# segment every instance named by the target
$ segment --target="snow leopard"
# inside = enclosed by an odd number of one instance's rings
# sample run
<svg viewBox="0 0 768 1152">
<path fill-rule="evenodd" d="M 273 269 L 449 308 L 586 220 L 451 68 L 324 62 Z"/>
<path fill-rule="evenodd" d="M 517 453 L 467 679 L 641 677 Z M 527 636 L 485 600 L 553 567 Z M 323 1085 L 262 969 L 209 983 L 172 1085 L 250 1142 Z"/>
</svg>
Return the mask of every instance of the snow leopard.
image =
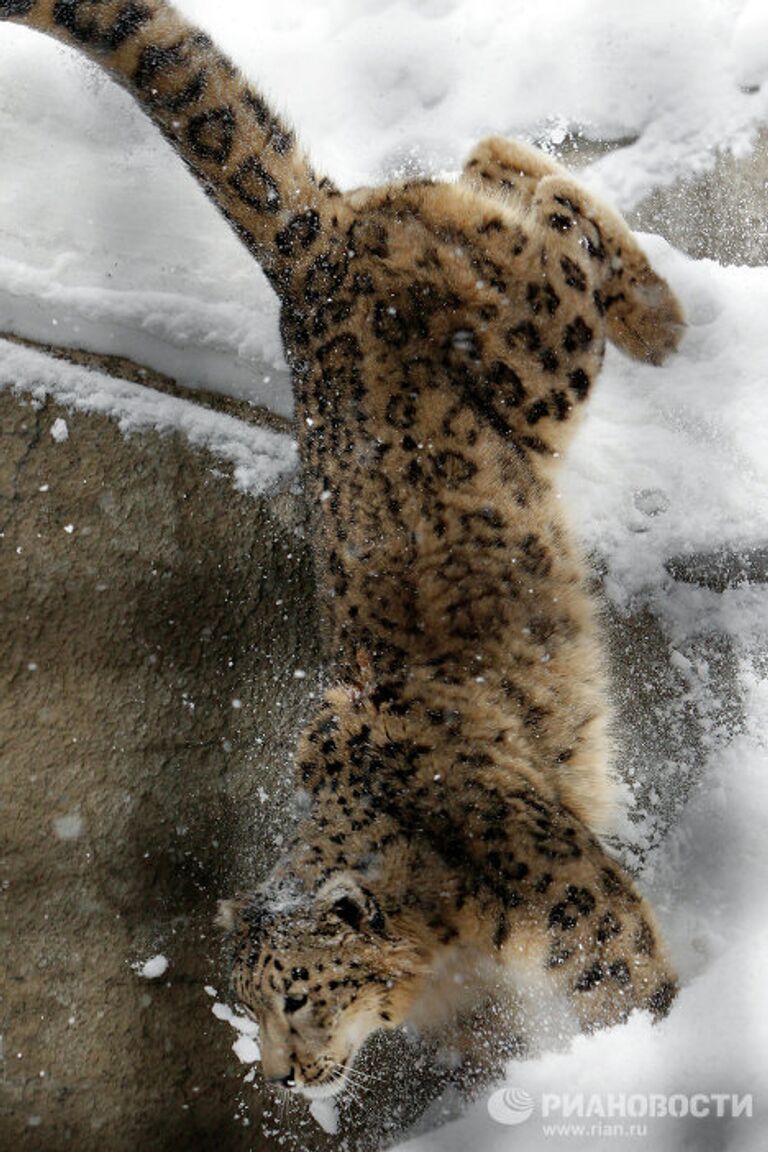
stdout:
<svg viewBox="0 0 768 1152">
<path fill-rule="evenodd" d="M 311 513 L 329 685 L 299 737 L 296 755 L 297 815 L 283 853 L 266 880 L 221 905 L 220 920 L 231 938 L 233 993 L 260 1025 L 263 1075 L 269 1083 L 317 1099 L 344 1090 L 356 1056 L 372 1033 L 412 1022 L 433 1028 L 486 985 L 490 971 L 553 994 L 585 1031 L 623 1021 L 635 1008 L 663 1017 L 676 995 L 676 978 L 651 910 L 635 882 L 601 840 L 613 808 L 604 671 L 586 572 L 557 497 L 557 469 L 597 380 L 607 340 L 636 360 L 658 366 L 676 349 L 685 327 L 681 307 L 622 219 L 540 150 L 497 137 L 478 145 L 457 180 L 411 179 L 345 192 L 313 169 L 291 130 L 211 40 L 162 0 L 0 0 L 0 18 L 38 29 L 86 54 L 130 93 L 174 149 L 263 270 L 279 300 L 284 350 L 292 375 L 303 488 Z"/>
</svg>

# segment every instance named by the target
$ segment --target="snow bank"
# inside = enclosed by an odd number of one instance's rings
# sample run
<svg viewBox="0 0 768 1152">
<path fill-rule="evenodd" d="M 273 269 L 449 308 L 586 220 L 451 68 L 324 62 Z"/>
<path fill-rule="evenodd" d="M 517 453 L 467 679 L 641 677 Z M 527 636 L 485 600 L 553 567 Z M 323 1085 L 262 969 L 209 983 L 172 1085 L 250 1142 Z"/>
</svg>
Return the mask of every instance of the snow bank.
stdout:
<svg viewBox="0 0 768 1152">
<path fill-rule="evenodd" d="M 763 320 L 768 304 L 768 270 L 723 267 L 685 259 L 655 237 L 642 241 L 682 297 L 690 326 L 680 353 L 663 369 L 644 368 L 612 352 L 563 470 L 562 491 L 586 544 L 606 563 L 606 592 L 620 610 L 646 605 L 663 627 L 671 661 L 685 673 L 689 703 L 706 716 L 709 671 L 698 647 L 703 634 L 724 637 L 736 663 L 734 695 L 742 716 L 730 729 L 709 732 L 700 780 L 672 831 L 652 852 L 640 880 L 657 911 L 684 987 L 669 1017 L 658 1027 L 639 1014 L 626 1026 L 573 1040 L 565 1051 L 543 1054 L 508 1065 L 505 1086 L 519 1099 L 531 1098 L 534 1110 L 512 1128 L 491 1118 L 488 1109 L 491 1087 L 461 1119 L 402 1145 L 400 1152 L 507 1152 L 512 1143 L 525 1152 L 556 1148 L 625 1149 L 633 1143 L 628 1130 L 620 1134 L 610 1124 L 647 1124 L 633 1145 L 669 1152 L 714 1148 L 736 1152 L 765 1152 L 768 1087 L 768 1002 L 762 982 L 768 961 L 768 934 L 764 926 L 768 809 L 768 585 L 750 583 L 736 561 L 730 585 L 719 591 L 670 578 L 666 562 L 677 554 L 765 548 L 768 531 L 768 347 Z M 717 1117 L 717 1102 L 709 1101 L 710 1115 L 638 1119 L 593 1115 L 560 1135 L 551 1125 L 562 1120 L 557 1110 L 543 1117 L 544 1100 L 596 1096 L 606 1111 L 623 1098 L 684 1097 L 686 1102 L 703 1093 L 750 1099 L 752 1115 Z M 675 765 L 648 765 L 648 772 L 659 771 L 673 790 Z M 439 1121 L 442 1107 L 437 1102 L 430 1115 Z"/>
<path fill-rule="evenodd" d="M 291 412 L 292 400 L 279 337 L 276 306 L 253 263 L 240 301 L 200 299 L 201 286 L 193 282 L 191 271 L 181 291 L 155 290 L 148 286 L 159 279 L 155 268 L 148 275 L 146 288 L 119 289 L 104 282 L 97 265 L 84 266 L 82 260 L 66 253 L 37 268 L 0 256 L 0 331 L 15 332 L 33 340 L 124 356 L 183 381 L 188 385 L 243 398 L 285 415 Z M 227 243 L 234 265 L 244 258 L 239 246 Z M 80 276 L 90 278 L 90 284 L 76 283 Z M 204 210 L 211 215 L 211 206 L 204 204 Z"/>
<path fill-rule="evenodd" d="M 626 1026 L 575 1039 L 567 1050 L 508 1065 L 506 1084 L 529 1095 L 535 1104 L 532 1116 L 511 1130 L 488 1115 L 490 1088 L 462 1119 L 404 1144 L 400 1152 L 462 1152 L 471 1146 L 486 1152 L 509 1152 L 511 1138 L 526 1152 L 555 1148 L 620 1149 L 632 1144 L 627 1136 L 588 1129 L 582 1136 L 574 1130 L 560 1136 L 546 1130 L 545 1124 L 562 1119 L 556 1108 L 546 1120 L 542 1114 L 544 1098 L 597 1097 L 606 1110 L 620 1099 L 724 1094 L 752 1100 L 752 1116 L 719 1119 L 711 1103 L 711 1116 L 647 1119 L 647 1139 L 636 1141 L 637 1146 L 667 1152 L 709 1148 L 743 1152 L 765 1152 L 765 1101 L 768 1090 L 768 1014 L 762 976 L 768 963 L 768 933 L 761 923 L 768 852 L 763 831 L 768 814 L 768 745 L 765 741 L 766 682 L 762 681 L 752 717 L 762 729 L 741 736 L 711 761 L 700 789 L 671 838 L 657 855 L 652 882 L 644 884 L 660 913 L 663 927 L 685 984 L 670 1016 L 658 1026 L 639 1013 Z M 601 1123 L 620 1123 L 616 1112 Z"/>
<path fill-rule="evenodd" d="M 762 982 L 768 961 L 768 934 L 764 926 L 768 809 L 768 587 L 739 572 L 738 552 L 765 547 L 768 534 L 768 347 L 763 320 L 768 304 L 768 269 L 730 268 L 687 260 L 655 237 L 642 238 L 655 263 L 681 293 L 690 326 L 680 353 L 663 370 L 644 367 L 610 352 L 602 378 L 563 469 L 562 492 L 586 545 L 606 564 L 606 593 L 620 610 L 646 605 L 663 628 L 671 661 L 685 676 L 689 705 L 706 721 L 709 671 L 699 649 L 702 635 L 723 637 L 736 662 L 734 700 L 742 715 L 729 729 L 708 732 L 700 780 L 671 833 L 652 851 L 640 880 L 657 911 L 684 988 L 670 1016 L 659 1027 L 637 1014 L 627 1026 L 575 1039 L 565 1051 L 544 1054 L 508 1065 L 506 1088 L 532 1098 L 533 1112 L 513 1129 L 490 1118 L 487 1105 L 492 1088 L 460 1119 L 403 1145 L 400 1152 L 503 1152 L 514 1146 L 529 1152 L 555 1148 L 622 1149 L 631 1143 L 630 1134 L 612 1129 L 618 1114 L 574 1119 L 577 1127 L 558 1135 L 559 1112 L 541 1115 L 545 1098 L 594 1097 L 607 1110 L 622 1098 L 685 1097 L 686 1109 L 695 1095 L 720 1094 L 750 1102 L 752 1115 L 718 1117 L 716 1100 L 709 1103 L 710 1115 L 636 1119 L 648 1128 L 636 1145 L 671 1152 L 710 1148 L 739 1152 L 765 1152 L 768 1087 L 768 1002 Z M 671 578 L 667 561 L 678 554 L 736 552 L 730 585 L 718 590 Z M 675 765 L 649 765 L 648 769 L 674 789 Z M 440 1120 L 439 1101 L 430 1114 Z"/>
<path fill-rule="evenodd" d="M 34 402 L 40 402 L 48 396 L 72 410 L 105 415 L 116 421 L 123 432 L 155 431 L 162 434 L 176 432 L 183 435 L 193 444 L 210 452 L 233 467 L 233 478 L 236 489 L 256 493 L 262 491 L 296 466 L 296 447 L 290 437 L 210 410 L 191 402 L 50 357 L 38 351 L 0 339 L 0 390 L 11 388 L 17 393 L 29 395 Z"/>
</svg>

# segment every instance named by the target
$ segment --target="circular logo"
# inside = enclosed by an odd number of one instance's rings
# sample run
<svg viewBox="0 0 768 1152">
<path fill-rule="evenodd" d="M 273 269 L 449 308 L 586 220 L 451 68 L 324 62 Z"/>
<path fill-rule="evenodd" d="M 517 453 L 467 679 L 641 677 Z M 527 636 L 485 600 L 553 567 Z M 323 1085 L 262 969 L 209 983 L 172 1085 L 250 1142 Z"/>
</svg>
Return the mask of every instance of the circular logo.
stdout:
<svg viewBox="0 0 768 1152">
<path fill-rule="evenodd" d="M 493 1120 L 501 1124 L 510 1125 L 522 1124 L 532 1116 L 535 1106 L 534 1101 L 530 1094 L 524 1090 L 512 1088 L 501 1088 L 490 1096 L 487 1106 L 489 1114 Z"/>
</svg>

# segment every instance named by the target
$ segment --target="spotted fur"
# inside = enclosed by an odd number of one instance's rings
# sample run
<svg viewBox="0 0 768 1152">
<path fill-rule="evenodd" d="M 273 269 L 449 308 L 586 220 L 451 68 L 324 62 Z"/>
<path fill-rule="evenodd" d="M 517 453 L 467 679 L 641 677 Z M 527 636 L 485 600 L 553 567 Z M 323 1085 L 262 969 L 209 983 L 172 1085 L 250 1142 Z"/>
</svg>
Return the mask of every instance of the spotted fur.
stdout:
<svg viewBox="0 0 768 1152">
<path fill-rule="evenodd" d="M 317 518 L 316 550 L 329 664 L 336 678 L 300 739 L 297 759 L 301 809 L 287 851 L 265 885 L 222 910 L 234 942 L 233 986 L 261 1024 L 266 1078 L 316 1096 L 341 1089 L 356 1053 L 371 1032 L 410 1020 L 435 1022 L 436 1002 L 456 1008 L 456 988 L 474 992 L 490 964 L 550 982 L 587 1029 L 624 1019 L 634 1007 L 666 1013 L 676 986 L 649 909 L 632 881 L 596 838 L 610 811 L 601 666 L 582 567 L 556 497 L 555 468 L 600 371 L 606 338 L 637 359 L 658 365 L 677 346 L 684 322 L 676 298 L 648 263 L 623 221 L 534 149 L 496 139 L 480 144 L 456 184 L 414 181 L 343 194 L 309 167 L 291 132 L 203 34 L 158 0 L 0 0 L 0 17 L 35 26 L 92 56 L 128 89 L 166 136 L 264 269 L 281 301 L 283 339 L 293 377 L 305 492 Z"/>
</svg>

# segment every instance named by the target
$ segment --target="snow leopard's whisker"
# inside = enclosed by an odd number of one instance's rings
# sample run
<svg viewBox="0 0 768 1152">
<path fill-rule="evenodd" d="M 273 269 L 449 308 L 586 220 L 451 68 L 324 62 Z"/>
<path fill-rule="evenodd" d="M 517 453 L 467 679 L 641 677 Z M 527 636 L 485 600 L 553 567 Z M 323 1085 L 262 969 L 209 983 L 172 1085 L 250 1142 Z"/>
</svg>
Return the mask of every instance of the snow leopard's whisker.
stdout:
<svg viewBox="0 0 768 1152">
<path fill-rule="evenodd" d="M 386 1078 L 361 1069 L 353 1065 L 347 1064 L 341 1064 L 337 1061 L 333 1061 L 336 1068 L 343 1072 L 348 1076 L 354 1078 L 363 1084 L 374 1082 L 380 1082 Z"/>
</svg>

